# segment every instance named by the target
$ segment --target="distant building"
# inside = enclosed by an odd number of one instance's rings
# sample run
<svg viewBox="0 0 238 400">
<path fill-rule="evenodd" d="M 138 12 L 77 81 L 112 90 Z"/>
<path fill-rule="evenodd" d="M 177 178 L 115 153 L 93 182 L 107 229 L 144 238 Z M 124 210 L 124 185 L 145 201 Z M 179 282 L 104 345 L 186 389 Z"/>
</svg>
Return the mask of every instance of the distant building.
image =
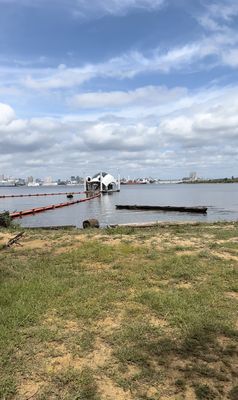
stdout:
<svg viewBox="0 0 238 400">
<path fill-rule="evenodd" d="M 33 176 L 29 176 L 27 179 L 27 183 L 33 183 L 34 181 L 34 180 Z"/>
<path fill-rule="evenodd" d="M 57 182 L 54 182 L 51 176 L 45 178 L 43 184 L 41 185 L 46 186 L 53 186 L 57 185 Z"/>
<path fill-rule="evenodd" d="M 196 181 L 197 179 L 197 173 L 195 172 L 191 172 L 189 175 L 189 180 L 192 181 Z"/>
</svg>

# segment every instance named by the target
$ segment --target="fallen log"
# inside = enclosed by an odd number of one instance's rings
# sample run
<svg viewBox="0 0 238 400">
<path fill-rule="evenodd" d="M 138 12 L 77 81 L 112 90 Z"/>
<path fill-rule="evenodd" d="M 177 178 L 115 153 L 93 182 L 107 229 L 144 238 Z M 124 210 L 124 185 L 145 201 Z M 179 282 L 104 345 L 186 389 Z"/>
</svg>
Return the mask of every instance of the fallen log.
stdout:
<svg viewBox="0 0 238 400">
<path fill-rule="evenodd" d="M 24 234 L 24 232 L 21 232 L 19 233 L 7 242 L 3 247 L 4 248 L 8 248 L 12 246 L 13 244 L 17 244 L 19 245 L 18 241 L 19 241 Z"/>
<path fill-rule="evenodd" d="M 116 205 L 116 209 L 138 210 L 139 211 L 168 211 L 179 212 L 198 213 L 203 214 L 207 213 L 207 207 L 199 206 L 195 207 L 191 207 L 171 206 L 159 206 L 139 205 Z"/>
</svg>

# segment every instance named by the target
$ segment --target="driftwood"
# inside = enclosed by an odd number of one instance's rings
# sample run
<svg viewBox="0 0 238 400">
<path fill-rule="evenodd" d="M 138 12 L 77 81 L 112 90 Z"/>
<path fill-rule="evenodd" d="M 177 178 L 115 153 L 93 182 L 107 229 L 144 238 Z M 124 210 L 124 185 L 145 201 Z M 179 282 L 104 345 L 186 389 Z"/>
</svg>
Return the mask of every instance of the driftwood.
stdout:
<svg viewBox="0 0 238 400">
<path fill-rule="evenodd" d="M 207 211 L 207 207 L 188 207 L 168 206 L 157 206 L 139 205 L 116 205 L 116 209 L 138 210 L 145 211 L 168 211 L 183 212 L 196 213 L 200 213 L 205 214 Z"/>
<path fill-rule="evenodd" d="M 7 242 L 3 247 L 4 248 L 8 248 L 12 246 L 14 244 L 21 245 L 18 242 L 24 234 L 24 232 L 21 232 L 19 233 L 14 237 Z"/>
</svg>

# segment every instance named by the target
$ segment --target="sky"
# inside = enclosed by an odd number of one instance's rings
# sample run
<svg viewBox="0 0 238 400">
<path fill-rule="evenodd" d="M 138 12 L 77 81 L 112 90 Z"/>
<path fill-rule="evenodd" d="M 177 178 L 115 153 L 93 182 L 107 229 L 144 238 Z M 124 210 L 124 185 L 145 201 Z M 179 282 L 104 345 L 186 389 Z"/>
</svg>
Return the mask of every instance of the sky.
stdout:
<svg viewBox="0 0 238 400">
<path fill-rule="evenodd" d="M 180 178 L 195 170 L 202 177 L 223 177 L 238 176 L 238 0 L 12 0 L 0 0 L 0 174 L 22 177 L 30 176 L 39 177 L 51 176 L 64 179 L 72 175 L 84 176 L 102 170 L 115 174 L 119 171 L 121 176 L 140 177 L 149 176 L 162 179 Z"/>
</svg>

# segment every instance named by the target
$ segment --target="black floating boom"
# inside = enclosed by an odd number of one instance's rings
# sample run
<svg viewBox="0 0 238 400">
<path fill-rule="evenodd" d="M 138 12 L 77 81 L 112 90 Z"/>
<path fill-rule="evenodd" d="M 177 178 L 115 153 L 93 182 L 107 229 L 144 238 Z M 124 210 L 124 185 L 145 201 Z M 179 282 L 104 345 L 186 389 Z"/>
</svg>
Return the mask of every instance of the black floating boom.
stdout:
<svg viewBox="0 0 238 400">
<path fill-rule="evenodd" d="M 138 210 L 145 211 L 164 211 L 179 212 L 198 213 L 203 214 L 207 213 L 207 207 L 199 206 L 195 207 L 191 207 L 171 206 L 159 206 L 139 205 L 116 205 L 116 209 Z"/>
</svg>

